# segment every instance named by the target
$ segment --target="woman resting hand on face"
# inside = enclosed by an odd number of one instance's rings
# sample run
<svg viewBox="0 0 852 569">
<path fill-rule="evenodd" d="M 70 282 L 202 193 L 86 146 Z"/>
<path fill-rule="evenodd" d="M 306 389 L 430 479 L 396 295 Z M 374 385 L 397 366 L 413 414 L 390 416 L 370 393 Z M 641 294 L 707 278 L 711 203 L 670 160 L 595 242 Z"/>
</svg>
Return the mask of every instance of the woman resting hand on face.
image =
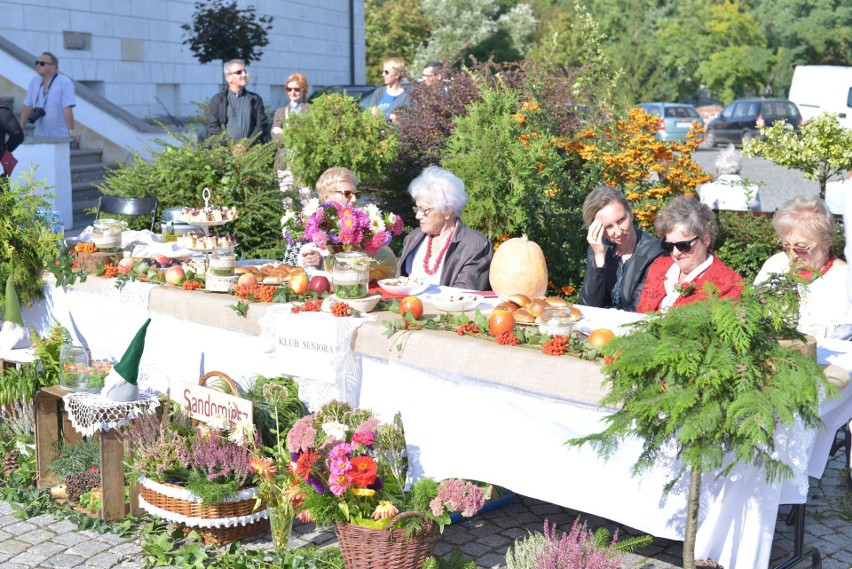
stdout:
<svg viewBox="0 0 852 569">
<path fill-rule="evenodd" d="M 637 308 L 637 312 L 665 312 L 673 306 L 679 306 L 706 299 L 705 284 L 712 282 L 721 298 L 738 297 L 742 294 L 743 280 L 739 275 L 712 255 L 711 250 L 718 231 L 713 211 L 695 198 L 678 196 L 665 205 L 657 214 L 655 224 L 656 232 L 662 239 L 661 246 L 669 254 L 656 259 L 651 266 Z"/>
<path fill-rule="evenodd" d="M 766 261 L 755 279 L 756 285 L 769 279 L 771 274 L 784 274 L 793 272 L 802 283 L 800 289 L 799 316 L 797 328 L 800 332 L 819 338 L 832 338 L 849 339 L 852 335 L 852 311 L 847 293 L 848 268 L 846 262 L 835 257 L 832 250 L 835 233 L 835 219 L 822 199 L 810 197 L 798 197 L 787 202 L 773 215 L 773 223 L 782 251 L 771 257 Z"/>
<path fill-rule="evenodd" d="M 414 210 L 420 226 L 406 236 L 396 276 L 407 276 L 419 278 L 427 283 L 476 290 L 489 290 L 489 269 L 492 256 L 492 244 L 480 233 L 464 225 L 460 219 L 468 198 L 463 181 L 449 171 L 436 166 L 429 166 L 409 185 L 409 191 L 415 202 Z"/>
<path fill-rule="evenodd" d="M 584 281 L 580 294 L 580 303 L 589 306 L 635 311 L 644 285 L 648 269 L 652 262 L 663 253 L 659 239 L 634 227 L 631 206 L 622 193 L 614 188 L 603 186 L 592 191 L 585 199 L 583 210 L 584 221 L 588 227 L 587 240 L 589 244 Z"/>
</svg>

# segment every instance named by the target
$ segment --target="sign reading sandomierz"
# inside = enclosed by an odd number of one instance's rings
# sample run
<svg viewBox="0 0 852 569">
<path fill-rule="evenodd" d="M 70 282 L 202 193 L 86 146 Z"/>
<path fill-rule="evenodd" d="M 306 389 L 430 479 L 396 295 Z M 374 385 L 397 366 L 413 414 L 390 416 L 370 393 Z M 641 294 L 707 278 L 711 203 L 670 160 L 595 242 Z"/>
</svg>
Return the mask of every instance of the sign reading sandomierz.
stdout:
<svg viewBox="0 0 852 569">
<path fill-rule="evenodd" d="M 188 382 L 179 381 L 174 382 L 170 390 L 170 398 L 182 407 L 185 412 L 193 418 L 203 422 L 208 423 L 215 419 L 222 418 L 227 419 L 231 425 L 238 422 L 250 420 L 253 416 L 253 409 L 251 401 L 230 395 L 220 391 Z"/>
</svg>

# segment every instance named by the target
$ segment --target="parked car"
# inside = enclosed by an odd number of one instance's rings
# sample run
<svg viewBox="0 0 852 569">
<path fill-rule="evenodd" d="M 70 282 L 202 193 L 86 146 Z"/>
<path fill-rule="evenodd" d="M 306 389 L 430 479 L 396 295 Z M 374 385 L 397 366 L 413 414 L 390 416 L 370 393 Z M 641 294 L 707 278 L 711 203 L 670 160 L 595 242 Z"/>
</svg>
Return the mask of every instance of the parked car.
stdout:
<svg viewBox="0 0 852 569">
<path fill-rule="evenodd" d="M 682 103 L 689 104 L 696 108 L 697 111 L 704 121 L 705 125 L 720 114 L 724 106 L 723 102 L 717 98 L 694 96 L 681 101 Z"/>
<path fill-rule="evenodd" d="M 705 141 L 710 148 L 722 143 L 731 143 L 738 146 L 746 144 L 753 138 L 759 135 L 759 129 L 764 126 L 768 127 L 779 121 L 783 121 L 788 124 L 790 128 L 797 129 L 802 125 L 802 117 L 796 105 L 788 99 L 769 99 L 748 98 L 736 100 L 723 109 L 719 116 L 708 124 Z"/>
<path fill-rule="evenodd" d="M 680 103 L 656 102 L 641 103 L 636 106 L 657 117 L 658 121 L 656 139 L 664 141 L 681 141 L 686 140 L 686 136 L 690 129 L 693 121 L 697 121 L 702 128 L 704 123 L 698 111 L 691 105 Z"/>
<path fill-rule="evenodd" d="M 309 98 L 309 102 L 313 102 L 317 98 L 325 94 L 334 93 L 346 94 L 355 99 L 358 103 L 360 108 L 364 109 L 368 108 L 371 96 L 373 92 L 377 87 L 374 85 L 320 85 L 315 87 L 314 91 Z"/>
<path fill-rule="evenodd" d="M 789 99 L 796 104 L 802 114 L 803 120 L 807 121 L 825 111 L 837 114 L 840 124 L 846 128 L 852 129 L 852 67 L 817 65 L 800 65 L 795 68 L 789 92 Z"/>
</svg>

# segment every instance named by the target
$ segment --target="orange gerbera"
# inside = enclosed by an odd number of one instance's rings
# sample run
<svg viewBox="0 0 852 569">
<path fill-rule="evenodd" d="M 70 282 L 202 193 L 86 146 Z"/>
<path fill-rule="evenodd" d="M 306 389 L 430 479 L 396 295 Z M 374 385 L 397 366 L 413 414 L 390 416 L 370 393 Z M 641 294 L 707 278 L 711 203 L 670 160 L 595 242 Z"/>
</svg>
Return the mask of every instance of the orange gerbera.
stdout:
<svg viewBox="0 0 852 569">
<path fill-rule="evenodd" d="M 265 479 L 270 479 L 278 472 L 278 468 L 272 459 L 258 457 L 251 457 L 248 462 L 253 471 Z"/>
<path fill-rule="evenodd" d="M 296 462 L 295 473 L 300 479 L 306 479 L 313 469 L 314 466 L 321 456 L 317 451 L 309 450 L 301 454 Z"/>
<path fill-rule="evenodd" d="M 374 482 L 377 474 L 377 465 L 374 459 L 368 456 L 355 456 L 350 461 L 352 468 L 346 473 L 351 483 L 361 488 L 365 488 Z"/>
</svg>

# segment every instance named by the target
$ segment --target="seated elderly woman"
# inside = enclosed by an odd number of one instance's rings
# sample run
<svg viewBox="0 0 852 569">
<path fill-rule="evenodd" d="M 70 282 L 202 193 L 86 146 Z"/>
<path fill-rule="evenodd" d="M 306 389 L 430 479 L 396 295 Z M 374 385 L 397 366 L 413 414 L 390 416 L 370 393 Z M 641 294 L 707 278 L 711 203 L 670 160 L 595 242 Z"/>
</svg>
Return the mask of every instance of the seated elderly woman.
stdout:
<svg viewBox="0 0 852 569">
<path fill-rule="evenodd" d="M 779 245 L 783 250 L 767 260 L 754 280 L 756 284 L 766 281 L 773 274 L 795 273 L 801 281 L 798 330 L 818 338 L 831 337 L 847 339 L 852 335 L 852 312 L 846 292 L 848 275 L 847 263 L 835 257 L 832 250 L 835 233 L 835 221 L 823 200 L 813 197 L 799 197 L 788 201 L 777 210 L 773 218 L 773 225 L 779 238 Z"/>
<path fill-rule="evenodd" d="M 464 225 L 460 219 L 468 198 L 463 181 L 449 171 L 436 166 L 429 166 L 411 183 L 408 190 L 415 202 L 414 210 L 420 226 L 407 235 L 404 241 L 397 276 L 408 276 L 420 278 L 429 283 L 475 290 L 489 289 L 489 268 L 492 255 L 492 244 L 480 233 Z"/>
<path fill-rule="evenodd" d="M 712 283 L 722 298 L 741 296 L 743 283 L 741 277 L 711 254 L 712 246 L 718 231 L 713 211 L 693 197 L 679 196 L 673 199 L 658 212 L 655 222 L 656 233 L 662 238 L 661 247 L 670 254 L 657 258 L 651 265 L 637 308 L 637 312 L 664 312 L 674 306 L 679 306 L 708 298 L 704 288 L 707 283 Z"/>
<path fill-rule="evenodd" d="M 717 178 L 712 182 L 701 185 L 697 190 L 702 203 L 706 204 L 715 210 L 740 211 L 760 211 L 759 188 L 754 184 L 746 183 L 740 175 L 742 160 L 732 144 L 718 154 L 715 164 Z"/>
<path fill-rule="evenodd" d="M 343 205 L 354 206 L 361 193 L 357 189 L 357 178 L 351 170 L 343 167 L 334 167 L 324 171 L 316 183 L 316 190 L 321 203 L 334 202 Z M 390 247 L 384 246 L 370 256 L 372 260 L 370 274 L 370 280 L 378 280 L 391 277 L 396 274 L 397 259 Z M 328 250 L 311 243 L 302 245 L 297 263 L 307 268 L 319 269 L 324 268 Z"/>
<path fill-rule="evenodd" d="M 614 188 L 603 186 L 592 191 L 585 199 L 583 209 L 583 220 L 588 227 L 587 240 L 589 244 L 584 281 L 580 294 L 580 303 L 589 306 L 635 311 L 647 275 L 647 271 L 653 260 L 663 254 L 659 239 L 634 227 L 631 207 L 623 193 Z"/>
</svg>

